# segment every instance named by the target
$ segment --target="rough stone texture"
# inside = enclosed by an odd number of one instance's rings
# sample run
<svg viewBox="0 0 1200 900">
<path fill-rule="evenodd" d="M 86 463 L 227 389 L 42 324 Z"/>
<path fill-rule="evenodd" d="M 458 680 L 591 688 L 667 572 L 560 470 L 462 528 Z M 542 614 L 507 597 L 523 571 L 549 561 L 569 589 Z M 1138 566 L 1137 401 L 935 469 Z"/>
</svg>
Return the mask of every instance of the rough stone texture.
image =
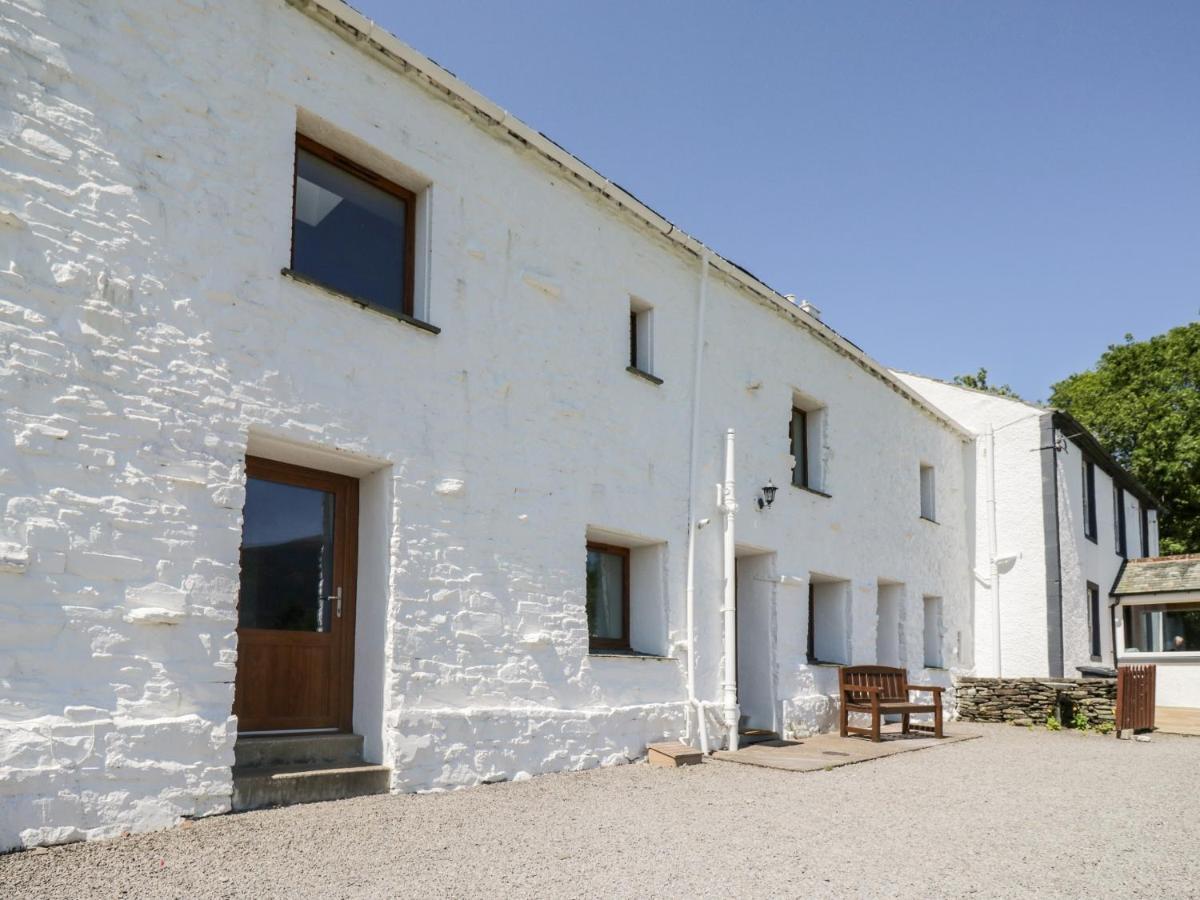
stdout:
<svg viewBox="0 0 1200 900">
<path fill-rule="evenodd" d="M 1082 712 L 1090 728 L 1114 725 L 1117 686 L 1115 678 L 1061 679 L 1011 678 L 1002 679 L 965 676 L 956 679 L 957 714 L 960 720 L 975 722 L 1006 722 L 1016 725 L 1044 724 L 1050 715 L 1056 716 L 1063 727 L 1071 726 L 1075 713 Z"/>
<path fill-rule="evenodd" d="M 983 731 L 983 738 L 823 772 L 795 773 L 717 762 L 672 769 L 635 765 L 442 794 L 376 797 L 203 820 L 168 832 L 0 857 L 0 884 L 15 897 L 58 898 L 132 896 L 141 898 L 312 897 L 660 897 L 1119 898 L 1194 897 L 1200 880 L 1200 819 L 1181 808 L 1181 787 L 1195 781 L 1197 738 L 1155 736 L 1151 743 L 996 726 L 955 726 Z"/>
<path fill-rule="evenodd" d="M 368 760 L 391 767 L 393 791 L 465 786 L 638 759 L 646 744 L 686 733 L 684 565 L 689 527 L 688 466 L 693 391 L 701 392 L 695 516 L 719 522 L 712 487 L 721 474 L 724 428 L 738 429 L 738 539 L 758 573 L 738 600 L 757 607 L 744 703 L 793 734 L 831 725 L 836 673 L 804 664 L 809 573 L 845 579 L 845 661 L 873 661 L 880 577 L 902 584 L 903 658 L 915 680 L 942 682 L 969 668 L 970 620 L 962 438 L 877 375 L 719 275 L 710 278 L 703 383 L 692 384 L 700 264 L 535 156 L 279 0 L 117 0 L 100 4 L 0 1 L 0 62 L 8 89 L 0 129 L 0 413 L 6 440 L 0 440 L 0 848 L 104 837 L 230 808 L 238 573 L 246 453 L 362 475 L 354 720 Z M 280 275 L 288 262 L 296 127 L 420 192 L 417 313 L 443 329 L 435 336 Z M 588 656 L 583 549 L 589 529 L 636 546 L 638 646 L 659 659 L 617 659 Z M 697 533 L 697 686 L 701 699 L 717 699 L 722 661 L 720 525 Z M 827 406 L 819 452 L 829 498 L 791 488 L 784 427 L 797 389 Z M 653 304 L 655 385 L 626 372 L 630 296 Z M 939 634 L 947 670 L 922 671 L 921 596 L 944 598 Z M 936 466 L 941 525 L 919 521 L 919 464 Z M 759 513 L 754 498 L 769 478 L 782 487 L 773 509 Z M 725 736 L 712 710 L 707 721 L 714 744 Z"/>
</svg>

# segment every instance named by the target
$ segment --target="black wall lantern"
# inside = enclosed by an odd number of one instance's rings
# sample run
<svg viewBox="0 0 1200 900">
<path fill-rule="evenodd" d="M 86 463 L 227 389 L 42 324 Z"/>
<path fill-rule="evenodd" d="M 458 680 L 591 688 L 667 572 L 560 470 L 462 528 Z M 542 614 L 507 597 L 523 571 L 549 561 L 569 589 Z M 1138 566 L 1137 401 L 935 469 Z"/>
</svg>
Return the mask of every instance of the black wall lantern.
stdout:
<svg viewBox="0 0 1200 900">
<path fill-rule="evenodd" d="M 777 488 L 773 483 L 773 481 L 769 479 L 767 484 L 761 488 L 761 496 L 758 498 L 757 503 L 760 510 L 773 504 L 777 490 Z"/>
</svg>

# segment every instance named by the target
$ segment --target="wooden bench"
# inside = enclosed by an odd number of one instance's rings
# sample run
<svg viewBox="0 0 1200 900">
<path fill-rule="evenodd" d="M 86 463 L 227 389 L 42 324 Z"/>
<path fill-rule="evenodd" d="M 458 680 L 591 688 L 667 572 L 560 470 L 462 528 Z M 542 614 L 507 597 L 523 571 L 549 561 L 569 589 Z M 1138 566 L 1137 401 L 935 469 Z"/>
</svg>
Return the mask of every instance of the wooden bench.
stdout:
<svg viewBox="0 0 1200 900">
<path fill-rule="evenodd" d="M 876 742 L 881 741 L 880 730 L 882 715 L 900 714 L 902 718 L 902 733 L 907 734 L 913 731 L 929 731 L 937 738 L 943 737 L 942 693 L 944 689 L 939 686 L 909 684 L 906 669 L 875 665 L 839 667 L 840 733 L 843 738 L 850 733 L 866 735 Z M 871 715 L 871 728 L 849 726 L 849 715 L 852 711 Z M 934 726 L 909 724 L 912 713 L 934 713 Z M 932 692 L 933 703 L 912 703 L 909 697 L 912 692 Z"/>
</svg>

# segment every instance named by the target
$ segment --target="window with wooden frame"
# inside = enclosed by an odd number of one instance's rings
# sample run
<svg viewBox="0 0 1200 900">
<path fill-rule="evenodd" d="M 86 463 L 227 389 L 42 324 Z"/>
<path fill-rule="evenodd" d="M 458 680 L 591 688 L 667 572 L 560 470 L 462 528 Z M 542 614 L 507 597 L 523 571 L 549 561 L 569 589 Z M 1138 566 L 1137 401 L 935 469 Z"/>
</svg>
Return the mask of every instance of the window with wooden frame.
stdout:
<svg viewBox="0 0 1200 900">
<path fill-rule="evenodd" d="M 1146 558 L 1150 556 L 1149 522 L 1149 509 L 1143 502 L 1140 508 L 1140 535 L 1141 557 Z"/>
<path fill-rule="evenodd" d="M 416 194 L 305 136 L 296 135 L 292 245 L 289 273 L 344 295 L 361 304 L 389 314 L 412 318 L 414 312 L 415 220 Z"/>
<path fill-rule="evenodd" d="M 654 308 L 637 298 L 631 298 L 629 314 L 629 349 L 627 370 L 632 373 L 656 384 L 661 384 L 663 380 L 654 374 Z"/>
<path fill-rule="evenodd" d="M 587 546 L 586 583 L 586 605 L 590 650 L 630 650 L 630 552 L 628 548 L 588 541 Z"/>
<path fill-rule="evenodd" d="M 1095 466 L 1091 461 L 1085 460 L 1083 466 L 1083 508 L 1084 536 L 1095 543 L 1097 539 L 1097 520 L 1095 498 Z"/>
</svg>

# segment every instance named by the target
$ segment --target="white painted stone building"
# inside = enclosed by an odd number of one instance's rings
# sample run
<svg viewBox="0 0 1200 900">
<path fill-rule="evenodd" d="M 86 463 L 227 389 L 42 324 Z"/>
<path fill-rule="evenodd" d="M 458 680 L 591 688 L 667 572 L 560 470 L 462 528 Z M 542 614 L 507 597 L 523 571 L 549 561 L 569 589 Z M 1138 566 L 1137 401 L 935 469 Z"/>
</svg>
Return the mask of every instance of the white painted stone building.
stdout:
<svg viewBox="0 0 1200 900">
<path fill-rule="evenodd" d="M 970 435 L 830 328 L 682 232 L 568 154 L 336 0 L 77 4 L 0 2 L 5 111 L 0 140 L 0 610 L 0 848 L 100 837 L 231 809 L 238 727 L 326 727 L 362 735 L 362 762 L 384 766 L 391 791 L 441 789 L 632 760 L 663 737 L 725 743 L 724 520 L 718 502 L 728 428 L 735 431 L 737 699 L 746 725 L 795 735 L 832 725 L 837 662 L 894 661 L 941 685 L 972 668 L 969 495 Z M 341 213 L 373 215 L 400 239 L 384 267 L 366 231 L 323 260 L 306 242 L 341 202 Z M 320 588 L 313 609 L 272 608 L 262 586 L 281 583 L 279 559 L 304 557 L 291 574 Z M 247 596 L 255 602 L 274 627 L 250 627 Z"/>
<path fill-rule="evenodd" d="M 973 459 L 968 463 L 969 528 L 972 534 L 975 659 L 977 675 L 1013 677 L 1077 677 L 1079 667 L 1116 665 L 1112 592 L 1125 560 L 1158 555 L 1158 509 L 1152 494 L 1107 455 L 1085 427 L 1064 412 L 899 371 L 895 375 L 975 434 Z"/>
</svg>

